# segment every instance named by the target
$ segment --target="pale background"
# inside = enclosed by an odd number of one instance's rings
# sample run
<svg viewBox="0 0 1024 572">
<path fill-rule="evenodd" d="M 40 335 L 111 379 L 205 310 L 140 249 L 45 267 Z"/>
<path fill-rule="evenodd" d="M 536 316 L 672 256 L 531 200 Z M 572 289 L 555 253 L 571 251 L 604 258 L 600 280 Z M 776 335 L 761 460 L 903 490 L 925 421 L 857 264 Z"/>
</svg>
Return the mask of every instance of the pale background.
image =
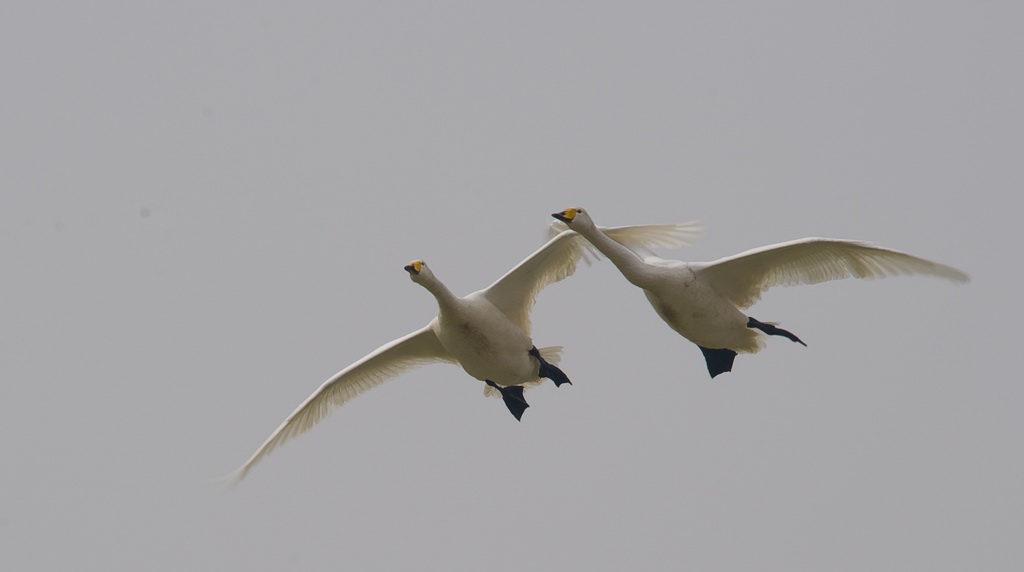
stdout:
<svg viewBox="0 0 1024 572">
<path fill-rule="evenodd" d="M 1019 2 L 884 2 L 584 2 L 179 2 L 4 3 L 0 11 L 0 380 L 0 533 L 3 570 L 1018 570 L 1024 568 L 1024 385 L 1020 379 L 1021 191 L 1024 186 L 1024 9 Z M 973 276 L 968 286 L 918 277 L 773 290 L 750 313 L 795 331 L 810 347 L 773 337 L 762 354 L 738 357 L 734 372 L 709 380 L 700 351 L 670 331 L 606 260 L 543 292 L 534 313 L 534 341 L 566 348 L 562 365 L 575 385 L 535 389 L 521 424 L 457 367 L 440 365 L 418 369 L 359 398 L 261 463 L 237 489 L 225 493 L 208 479 L 234 469 L 322 380 L 381 344 L 425 324 L 437 307 L 401 268 L 420 257 L 458 294 L 484 287 L 541 244 L 551 211 L 582 205 L 605 225 L 702 220 L 709 226 L 700 244 L 664 255 L 705 261 L 767 243 L 814 235 L 868 240 L 961 267 Z"/>
</svg>

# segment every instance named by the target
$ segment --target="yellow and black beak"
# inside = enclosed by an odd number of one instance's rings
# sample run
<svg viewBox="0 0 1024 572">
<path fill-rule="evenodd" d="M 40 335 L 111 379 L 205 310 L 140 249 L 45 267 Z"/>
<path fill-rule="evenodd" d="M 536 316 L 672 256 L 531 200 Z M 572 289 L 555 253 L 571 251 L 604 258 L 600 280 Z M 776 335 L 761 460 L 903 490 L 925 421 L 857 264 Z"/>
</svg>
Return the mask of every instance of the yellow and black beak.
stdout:
<svg viewBox="0 0 1024 572">
<path fill-rule="evenodd" d="M 421 272 L 423 261 L 421 260 L 414 260 L 404 267 L 404 269 L 413 275 L 417 275 Z"/>
<path fill-rule="evenodd" d="M 572 222 L 576 215 L 579 209 L 574 208 L 570 208 L 558 213 L 553 213 L 551 216 L 563 222 L 568 224 Z"/>
</svg>

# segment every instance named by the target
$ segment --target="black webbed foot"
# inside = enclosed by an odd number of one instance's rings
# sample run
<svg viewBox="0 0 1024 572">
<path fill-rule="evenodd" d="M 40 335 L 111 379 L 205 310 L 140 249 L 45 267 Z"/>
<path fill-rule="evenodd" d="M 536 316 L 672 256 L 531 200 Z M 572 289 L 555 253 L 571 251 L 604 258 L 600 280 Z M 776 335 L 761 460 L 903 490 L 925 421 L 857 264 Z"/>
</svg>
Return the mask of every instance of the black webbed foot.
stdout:
<svg viewBox="0 0 1024 572">
<path fill-rule="evenodd" d="M 769 335 L 779 335 L 806 346 L 808 345 L 805 343 L 794 334 L 786 330 L 773 325 L 764 323 L 757 320 L 752 317 L 748 317 L 747 327 L 758 329 Z"/>
<path fill-rule="evenodd" d="M 539 377 L 551 379 L 555 384 L 557 388 L 566 383 L 573 385 L 564 372 L 557 367 L 545 361 L 541 356 L 539 351 L 536 347 L 532 347 L 528 354 L 537 358 L 540 364 Z"/>
<path fill-rule="evenodd" d="M 523 386 L 511 386 L 503 387 L 490 380 L 485 380 L 485 383 L 499 391 L 505 404 L 510 412 L 516 419 L 521 421 L 521 417 L 529 405 L 525 400 L 523 396 Z"/>
<path fill-rule="evenodd" d="M 709 373 L 712 378 L 722 373 L 731 371 L 737 352 L 726 348 L 714 349 L 698 346 L 704 355 Z"/>
</svg>

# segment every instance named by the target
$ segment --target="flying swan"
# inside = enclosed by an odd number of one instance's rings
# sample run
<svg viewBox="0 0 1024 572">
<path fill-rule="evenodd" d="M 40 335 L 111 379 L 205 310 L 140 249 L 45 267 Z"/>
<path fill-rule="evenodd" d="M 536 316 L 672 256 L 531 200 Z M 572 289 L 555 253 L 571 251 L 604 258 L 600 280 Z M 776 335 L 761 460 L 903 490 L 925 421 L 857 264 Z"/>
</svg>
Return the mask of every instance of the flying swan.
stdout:
<svg viewBox="0 0 1024 572">
<path fill-rule="evenodd" d="M 540 384 L 542 378 L 549 378 L 558 386 L 571 382 L 557 366 L 562 347 L 536 348 L 530 337 L 530 311 L 540 290 L 573 274 L 581 257 L 589 262 L 594 248 L 572 231 L 562 231 L 487 288 L 458 298 L 436 277 L 423 260 L 414 260 L 404 267 L 413 282 L 423 287 L 436 298 L 440 312 L 426 326 L 382 346 L 339 372 L 326 381 L 295 410 L 283 422 L 242 466 L 225 478 L 233 483 L 241 480 L 255 464 L 280 445 L 311 428 L 332 410 L 361 393 L 413 367 L 434 362 L 447 362 L 460 365 L 470 376 L 483 382 L 485 395 L 500 395 L 508 409 L 518 420 L 529 406 L 523 397 L 523 386 Z M 695 225 L 644 225 L 601 229 L 618 242 L 635 248 L 678 247 L 688 242 L 700 230 Z"/>
<path fill-rule="evenodd" d="M 737 352 L 755 353 L 763 347 L 763 334 L 782 336 L 806 346 L 796 335 L 773 324 L 745 315 L 741 310 L 754 304 L 764 291 L 774 286 L 813 284 L 844 278 L 875 278 L 907 274 L 930 275 L 958 282 L 968 282 L 969 276 L 960 270 L 900 252 L 855 241 L 823 238 L 807 238 L 765 246 L 710 262 L 685 262 L 638 254 L 628 245 L 596 226 L 587 212 L 581 208 L 571 208 L 551 215 L 583 236 L 599 251 L 611 260 L 629 282 L 642 289 L 656 312 L 672 329 L 698 346 L 703 353 L 711 378 L 731 370 Z"/>
</svg>

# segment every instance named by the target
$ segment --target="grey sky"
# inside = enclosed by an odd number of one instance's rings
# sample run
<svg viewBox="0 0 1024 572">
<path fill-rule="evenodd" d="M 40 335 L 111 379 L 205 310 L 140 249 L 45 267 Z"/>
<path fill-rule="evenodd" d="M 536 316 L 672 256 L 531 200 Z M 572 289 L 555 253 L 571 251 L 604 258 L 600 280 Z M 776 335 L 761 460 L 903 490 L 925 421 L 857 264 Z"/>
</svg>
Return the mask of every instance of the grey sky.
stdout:
<svg viewBox="0 0 1024 572">
<path fill-rule="evenodd" d="M 1024 567 L 1024 396 L 1018 366 L 1020 198 L 1024 174 L 1021 6 L 1012 2 L 552 3 L 94 3 L 90 6 L 8 2 L 0 12 L 0 267 L 0 435 L 5 462 L 0 490 L 0 568 L 139 570 L 312 569 L 391 570 L 1012 570 Z M 605 226 L 701 219 L 709 227 L 698 245 L 663 255 L 703 261 L 791 238 L 822 236 L 867 240 L 962 268 L 974 278 L 966 288 L 919 277 L 772 290 L 749 313 L 797 332 L 809 348 L 776 338 L 712 382 L 698 349 L 669 330 L 606 260 L 543 292 L 533 314 L 535 343 L 566 346 L 562 366 L 575 385 L 533 389 L 521 424 L 458 367 L 421 367 L 366 394 L 266 459 L 228 495 L 207 480 L 234 469 L 324 379 L 383 343 L 423 325 L 437 312 L 435 302 L 401 268 L 420 257 L 459 295 L 487 285 L 540 245 L 552 211 L 583 205 Z"/>
</svg>

